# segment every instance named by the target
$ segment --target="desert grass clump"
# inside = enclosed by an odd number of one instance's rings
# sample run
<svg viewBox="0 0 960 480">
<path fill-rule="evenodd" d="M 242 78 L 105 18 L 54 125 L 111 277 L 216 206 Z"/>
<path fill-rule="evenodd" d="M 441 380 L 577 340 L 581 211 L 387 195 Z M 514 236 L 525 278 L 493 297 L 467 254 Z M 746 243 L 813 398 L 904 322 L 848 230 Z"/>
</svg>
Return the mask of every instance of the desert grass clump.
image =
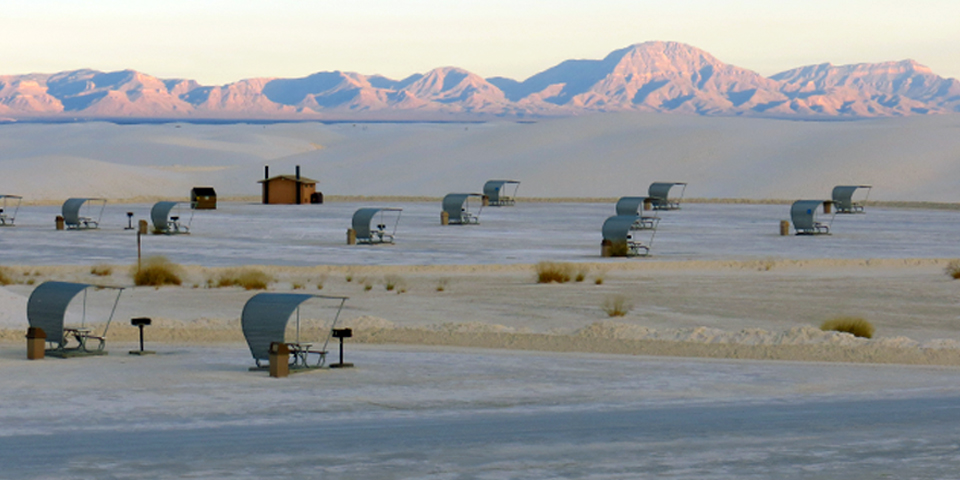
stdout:
<svg viewBox="0 0 960 480">
<path fill-rule="evenodd" d="M 386 291 L 392 291 L 398 287 L 402 287 L 403 283 L 402 278 L 396 275 L 388 275 L 384 277 L 384 283 Z"/>
<path fill-rule="evenodd" d="M 604 277 L 600 275 L 596 276 L 594 282 L 597 285 L 602 285 L 604 282 Z"/>
<path fill-rule="evenodd" d="M 440 278 L 437 283 L 436 290 L 438 292 L 444 292 L 449 282 L 449 279 L 445 278 Z"/>
<path fill-rule="evenodd" d="M 372 290 L 373 286 L 373 283 L 369 281 L 364 281 L 363 283 L 363 287 L 364 291 L 368 291 Z"/>
<path fill-rule="evenodd" d="M 582 268 L 578 269 L 574 278 L 575 282 L 579 283 L 584 281 L 585 280 L 588 273 L 588 270 L 585 268 Z"/>
<path fill-rule="evenodd" d="M 13 280 L 11 279 L 11 275 L 6 267 L 0 267 L 0 286 L 4 286 L 12 284 Z"/>
<path fill-rule="evenodd" d="M 945 268 L 945 273 L 949 276 L 954 279 L 960 279 L 960 260 L 951 260 Z"/>
<path fill-rule="evenodd" d="M 163 256 L 153 256 L 147 258 L 142 261 L 139 270 L 135 267 L 133 273 L 134 284 L 138 286 L 152 286 L 157 287 L 165 285 L 181 285 L 181 270 L 179 266 L 173 263 Z"/>
<path fill-rule="evenodd" d="M 536 265 L 537 283 L 565 283 L 570 281 L 574 273 L 574 266 L 568 263 L 542 261 Z"/>
<path fill-rule="evenodd" d="M 317 280 L 316 285 L 316 289 L 318 290 L 322 290 L 326 281 L 326 275 L 321 275 L 319 279 Z"/>
<path fill-rule="evenodd" d="M 269 284 L 273 281 L 273 278 L 267 274 L 254 268 L 245 267 L 226 270 L 220 273 L 217 282 L 218 287 L 240 286 L 247 290 L 265 290 Z"/>
<path fill-rule="evenodd" d="M 826 321 L 819 327 L 824 331 L 833 331 L 849 333 L 857 337 L 865 338 L 869 339 L 873 337 L 874 331 L 873 325 L 868 321 L 859 317 L 837 317 Z"/>
<path fill-rule="evenodd" d="M 100 264 L 99 265 L 95 265 L 91 267 L 90 274 L 97 276 L 109 276 L 113 274 L 113 269 L 110 265 Z"/>
<path fill-rule="evenodd" d="M 633 306 L 624 295 L 614 295 L 606 298 L 601 308 L 610 317 L 621 317 L 626 315 L 633 307 Z"/>
<path fill-rule="evenodd" d="M 299 290 L 304 289 L 304 284 L 300 282 L 292 282 L 291 287 L 294 290 Z"/>
</svg>

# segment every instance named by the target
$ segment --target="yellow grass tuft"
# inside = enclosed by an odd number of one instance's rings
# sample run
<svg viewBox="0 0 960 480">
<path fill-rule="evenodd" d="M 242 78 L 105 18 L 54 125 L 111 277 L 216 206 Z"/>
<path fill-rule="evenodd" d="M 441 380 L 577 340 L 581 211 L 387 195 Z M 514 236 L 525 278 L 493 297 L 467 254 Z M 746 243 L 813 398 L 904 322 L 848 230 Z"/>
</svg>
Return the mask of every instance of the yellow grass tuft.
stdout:
<svg viewBox="0 0 960 480">
<path fill-rule="evenodd" d="M 113 269 L 111 266 L 104 264 L 100 264 L 91 267 L 90 274 L 97 276 L 109 276 L 113 274 Z"/>
<path fill-rule="evenodd" d="M 439 279 L 437 284 L 436 289 L 437 292 L 441 292 L 445 291 L 447 286 L 449 282 L 449 279 L 445 278 L 440 278 L 442 279 Z"/>
<path fill-rule="evenodd" d="M 536 265 L 537 283 L 565 283 L 570 281 L 573 276 L 575 270 L 573 265 L 568 263 L 542 261 Z"/>
<path fill-rule="evenodd" d="M 826 321 L 819 327 L 824 331 L 833 331 L 849 333 L 857 337 L 865 338 L 869 339 L 873 337 L 874 331 L 873 325 L 868 321 L 859 317 L 837 317 Z"/>
<path fill-rule="evenodd" d="M 160 256 L 152 256 L 143 260 L 139 271 L 134 266 L 133 273 L 133 279 L 136 286 L 153 286 L 157 287 L 165 285 L 181 285 L 181 270 L 179 266 L 169 261 L 166 257 Z"/>
<path fill-rule="evenodd" d="M 0 267 L 0 286 L 4 286 L 13 283 L 13 282 L 10 276 L 9 270 L 5 267 Z"/>
<path fill-rule="evenodd" d="M 960 279 L 960 260 L 951 260 L 945 268 L 945 273 L 949 276 L 954 279 Z"/>
<path fill-rule="evenodd" d="M 240 286 L 247 290 L 265 290 L 274 279 L 267 274 L 254 268 L 245 267 L 225 270 L 219 274 L 217 282 L 218 287 Z"/>
<path fill-rule="evenodd" d="M 626 315 L 634 306 L 629 302 L 625 296 L 621 295 L 614 295 L 616 296 L 607 297 L 601 307 L 606 314 L 610 317 L 621 317 Z"/>
<path fill-rule="evenodd" d="M 386 291 L 392 291 L 397 287 L 403 288 L 404 282 L 402 278 L 396 275 L 388 275 L 384 277 L 384 283 Z"/>
</svg>

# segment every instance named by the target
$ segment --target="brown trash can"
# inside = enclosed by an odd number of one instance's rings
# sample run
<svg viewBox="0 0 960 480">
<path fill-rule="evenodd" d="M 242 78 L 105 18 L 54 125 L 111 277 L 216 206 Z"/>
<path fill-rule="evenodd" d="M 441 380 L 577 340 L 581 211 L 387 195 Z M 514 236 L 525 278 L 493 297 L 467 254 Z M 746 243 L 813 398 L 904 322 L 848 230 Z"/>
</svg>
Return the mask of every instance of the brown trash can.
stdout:
<svg viewBox="0 0 960 480">
<path fill-rule="evenodd" d="M 27 343 L 27 359 L 32 360 L 43 359 L 45 355 L 46 334 L 41 328 L 35 327 L 29 327 L 26 335 Z"/>
<path fill-rule="evenodd" d="M 148 221 L 142 219 L 138 221 L 138 233 L 142 235 L 147 235 L 148 233 Z"/>
<path fill-rule="evenodd" d="M 289 348 L 285 343 L 279 342 L 272 342 L 269 351 L 269 372 L 270 377 L 279 378 L 283 378 L 289 376 L 289 356 L 290 352 Z"/>
<path fill-rule="evenodd" d="M 833 202 L 831 201 L 825 201 L 823 204 L 823 210 L 824 214 L 831 214 L 832 210 Z"/>
<path fill-rule="evenodd" d="M 355 245 L 356 243 L 356 233 L 355 229 L 349 228 L 351 229 L 347 229 L 347 245 Z"/>
<path fill-rule="evenodd" d="M 55 224 L 56 230 L 64 230 L 65 228 L 65 221 L 63 216 L 61 215 L 57 215 L 55 219 Z"/>
<path fill-rule="evenodd" d="M 789 235 L 790 229 L 790 222 L 783 219 L 780 223 L 780 234 L 781 236 L 785 236 Z"/>
<path fill-rule="evenodd" d="M 612 241 L 605 239 L 601 241 L 601 257 L 612 257 Z"/>
<path fill-rule="evenodd" d="M 445 226 L 450 224 L 449 223 L 449 213 L 445 211 L 441 211 L 441 225 Z"/>
</svg>

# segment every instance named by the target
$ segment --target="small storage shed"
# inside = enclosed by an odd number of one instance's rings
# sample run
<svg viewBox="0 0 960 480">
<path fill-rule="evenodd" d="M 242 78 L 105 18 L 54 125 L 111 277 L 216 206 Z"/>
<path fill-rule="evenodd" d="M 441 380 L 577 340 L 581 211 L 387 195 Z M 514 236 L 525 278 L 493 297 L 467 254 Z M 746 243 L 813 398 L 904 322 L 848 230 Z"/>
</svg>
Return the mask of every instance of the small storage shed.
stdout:
<svg viewBox="0 0 960 480">
<path fill-rule="evenodd" d="M 217 209 L 217 195 L 213 187 L 194 187 L 191 191 L 190 198 L 191 208 L 196 209 Z"/>
<path fill-rule="evenodd" d="M 607 218 L 602 227 L 601 256 L 607 257 L 616 256 L 648 256 L 652 244 L 654 229 L 648 244 L 643 244 L 637 236 L 637 231 L 648 230 L 641 225 L 640 217 L 633 215 L 617 215 Z"/>
<path fill-rule="evenodd" d="M 516 193 L 518 190 L 520 182 L 515 180 L 489 180 L 484 184 L 483 191 L 485 198 L 485 204 L 491 206 L 511 206 L 515 205 Z"/>
<path fill-rule="evenodd" d="M 651 200 L 655 210 L 676 210 L 680 209 L 680 201 L 683 197 L 687 184 L 682 182 L 653 182 L 648 189 L 648 196 Z M 674 186 L 682 186 L 681 195 L 676 198 L 670 198 L 669 193 Z"/>
<path fill-rule="evenodd" d="M 258 181 L 262 186 L 262 204 L 297 204 L 322 203 L 316 189 L 317 181 L 300 175 L 300 167 L 297 165 L 295 175 L 282 175 L 269 177 L 269 167 L 265 167 L 265 178 Z"/>
<path fill-rule="evenodd" d="M 463 225 L 479 223 L 479 215 L 482 208 L 482 201 L 483 195 L 476 193 L 452 193 L 445 196 L 442 201 L 441 224 L 445 225 L 450 224 L 456 224 Z M 475 203 L 481 204 L 475 213 L 471 211 L 470 199 L 473 198 Z"/>
<path fill-rule="evenodd" d="M 826 212 L 830 201 L 816 200 L 798 200 L 791 205 L 791 219 L 797 235 L 810 235 L 829 234 L 831 225 L 822 223 L 817 220 L 818 211 L 822 211 Z"/>
<path fill-rule="evenodd" d="M 872 186 L 868 185 L 850 185 L 848 186 L 836 186 L 832 191 L 832 201 L 837 213 L 842 214 L 864 213 L 864 206 L 869 196 Z M 861 201 L 853 201 L 854 194 L 859 190 L 866 190 L 866 194 Z"/>
</svg>

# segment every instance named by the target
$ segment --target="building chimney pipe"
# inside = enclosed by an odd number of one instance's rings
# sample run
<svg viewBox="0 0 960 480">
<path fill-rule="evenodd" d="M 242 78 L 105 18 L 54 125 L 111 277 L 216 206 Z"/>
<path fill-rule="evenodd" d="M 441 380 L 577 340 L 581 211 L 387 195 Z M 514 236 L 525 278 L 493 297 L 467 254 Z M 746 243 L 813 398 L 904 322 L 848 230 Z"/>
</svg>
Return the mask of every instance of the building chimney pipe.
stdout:
<svg viewBox="0 0 960 480">
<path fill-rule="evenodd" d="M 264 179 L 269 179 L 269 165 L 265 165 L 264 172 Z"/>
<path fill-rule="evenodd" d="M 295 169 L 296 178 L 299 182 L 300 178 L 300 167 L 298 164 Z"/>
</svg>

